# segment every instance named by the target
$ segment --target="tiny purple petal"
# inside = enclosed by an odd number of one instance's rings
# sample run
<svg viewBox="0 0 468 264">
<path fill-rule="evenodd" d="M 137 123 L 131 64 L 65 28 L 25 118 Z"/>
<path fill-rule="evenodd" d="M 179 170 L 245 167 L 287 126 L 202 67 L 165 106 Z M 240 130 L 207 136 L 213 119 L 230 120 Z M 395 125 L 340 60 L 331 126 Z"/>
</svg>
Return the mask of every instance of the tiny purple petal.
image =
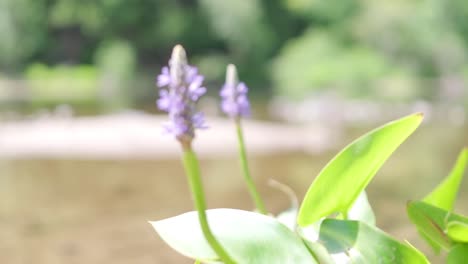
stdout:
<svg viewBox="0 0 468 264">
<path fill-rule="evenodd" d="M 220 92 L 220 96 L 224 98 L 225 97 L 231 96 L 232 92 L 232 90 L 229 85 L 225 84 L 222 88 Z"/>
<path fill-rule="evenodd" d="M 189 88 L 190 90 L 195 89 L 201 86 L 202 83 L 204 79 L 204 77 L 200 75 L 198 75 L 193 78 L 193 79 L 190 83 Z"/>
<path fill-rule="evenodd" d="M 250 105 L 247 97 L 248 87 L 242 82 L 235 86 L 227 84 L 225 84 L 222 88 L 220 92 L 220 96 L 222 97 L 221 108 L 224 113 L 231 117 L 248 116 L 250 113 Z"/>
<path fill-rule="evenodd" d="M 195 128 L 204 129 L 208 127 L 206 125 L 205 122 L 204 114 L 201 112 L 196 112 L 192 117 L 192 121 Z"/>
<path fill-rule="evenodd" d="M 170 76 L 168 67 L 163 67 L 160 75 L 158 75 L 157 80 L 157 86 L 162 87 L 169 85 L 171 81 L 171 77 Z"/>
<path fill-rule="evenodd" d="M 246 83 L 241 82 L 237 85 L 236 89 L 239 94 L 247 94 L 248 92 L 248 87 L 244 84 Z"/>
<path fill-rule="evenodd" d="M 186 68 L 186 77 L 185 79 L 186 83 L 190 84 L 191 83 L 197 78 L 198 74 L 198 69 L 195 67 L 187 65 Z"/>
<path fill-rule="evenodd" d="M 190 97 L 193 101 L 197 101 L 200 97 L 206 93 L 206 88 L 204 87 L 198 87 L 198 88 L 194 90 L 190 90 L 189 93 Z"/>
</svg>

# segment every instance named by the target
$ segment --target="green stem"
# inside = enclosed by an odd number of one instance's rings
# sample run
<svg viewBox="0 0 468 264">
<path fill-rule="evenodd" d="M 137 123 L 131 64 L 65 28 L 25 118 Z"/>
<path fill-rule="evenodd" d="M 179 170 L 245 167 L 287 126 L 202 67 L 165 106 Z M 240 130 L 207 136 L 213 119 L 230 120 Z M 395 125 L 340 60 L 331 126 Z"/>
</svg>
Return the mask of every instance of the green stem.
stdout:
<svg viewBox="0 0 468 264">
<path fill-rule="evenodd" d="M 206 205 L 204 197 L 204 193 L 201 180 L 199 165 L 197 158 L 195 154 L 189 145 L 185 145 L 183 151 L 183 162 L 192 194 L 192 198 L 194 201 L 198 216 L 201 228 L 204 235 L 211 247 L 222 261 L 227 264 L 233 264 L 235 263 L 229 255 L 224 249 L 214 236 L 210 228 L 207 219 L 206 212 Z"/>
<path fill-rule="evenodd" d="M 267 214 L 267 211 L 263 202 L 256 188 L 251 176 L 248 164 L 246 151 L 243 134 L 241 123 L 239 118 L 235 120 L 237 134 L 238 138 L 240 159 L 244 177 L 250 194 L 253 200 L 258 211 L 263 214 Z"/>
</svg>

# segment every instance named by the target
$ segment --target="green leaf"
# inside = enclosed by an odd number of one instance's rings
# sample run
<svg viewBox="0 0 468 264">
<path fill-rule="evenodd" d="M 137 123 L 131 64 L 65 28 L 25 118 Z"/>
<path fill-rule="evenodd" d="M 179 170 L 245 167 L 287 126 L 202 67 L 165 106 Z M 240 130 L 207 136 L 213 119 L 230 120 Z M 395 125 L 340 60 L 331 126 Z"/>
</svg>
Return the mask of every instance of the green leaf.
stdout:
<svg viewBox="0 0 468 264">
<path fill-rule="evenodd" d="M 459 242 L 468 243 L 468 222 L 452 221 L 447 224 L 447 233 L 450 238 L 455 241 Z"/>
<path fill-rule="evenodd" d="M 459 188 L 461 181 L 462 181 L 465 169 L 468 162 L 468 148 L 466 148 L 461 151 L 455 164 L 452 170 L 447 178 L 442 182 L 427 196 L 422 200 L 437 207 L 450 211 L 452 211 Z"/>
<path fill-rule="evenodd" d="M 422 113 L 417 113 L 389 123 L 372 131 L 356 140 L 345 148 L 327 164 L 317 177 L 309 188 L 301 206 L 298 217 L 298 224 L 302 227 L 312 224 L 321 218 L 337 212 L 347 215 L 349 209 L 357 198 L 387 159 L 406 138 L 414 132 L 421 122 L 423 117 Z"/>
<path fill-rule="evenodd" d="M 466 262 L 468 258 L 468 244 L 458 244 L 451 248 L 451 249 L 447 257 L 447 264 L 457 264 L 466 263 Z"/>
<path fill-rule="evenodd" d="M 317 263 L 299 236 L 271 217 L 251 212 L 233 209 L 214 209 L 206 211 L 211 228 L 215 236 L 237 263 Z M 181 215 L 159 221 L 151 222 L 156 231 L 167 244 L 180 253 L 186 256 L 203 262 L 216 261 L 217 257 L 206 241 L 200 229 L 197 212 L 189 212 Z"/>
<path fill-rule="evenodd" d="M 351 220 L 358 220 L 366 223 L 370 225 L 375 226 L 376 221 L 374 213 L 370 205 L 365 191 L 363 191 L 358 197 L 348 212 L 348 219 Z"/>
<path fill-rule="evenodd" d="M 441 247 L 448 251 L 454 243 L 461 242 L 468 242 L 468 218 L 434 206 L 422 201 L 414 201 L 408 203 L 407 210 L 410 220 L 415 224 L 418 230 L 428 242 L 432 246 L 437 250 Z"/>
<path fill-rule="evenodd" d="M 445 222 L 448 218 L 448 212 L 442 209 L 433 206 L 424 202 L 418 201 L 412 201 L 407 203 L 407 212 L 410 219 L 416 226 L 421 235 L 437 253 L 441 247 L 447 250 L 451 247 L 451 241 L 449 237 L 444 233 L 445 227 Z"/>
<path fill-rule="evenodd" d="M 425 256 L 411 245 L 404 244 L 396 240 L 377 228 L 358 221 L 330 219 L 326 219 L 321 223 L 319 241 L 323 243 L 336 262 L 337 263 L 408 263 L 414 264 L 423 263 L 429 263 Z"/>
</svg>

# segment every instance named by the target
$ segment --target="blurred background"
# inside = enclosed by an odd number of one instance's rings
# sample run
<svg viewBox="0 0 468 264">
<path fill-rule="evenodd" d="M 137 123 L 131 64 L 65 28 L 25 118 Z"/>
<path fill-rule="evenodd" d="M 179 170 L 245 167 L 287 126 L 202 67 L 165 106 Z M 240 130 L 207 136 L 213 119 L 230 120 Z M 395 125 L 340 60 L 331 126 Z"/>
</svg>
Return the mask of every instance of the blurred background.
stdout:
<svg viewBox="0 0 468 264">
<path fill-rule="evenodd" d="M 244 124 L 250 154 L 252 171 L 272 213 L 277 213 L 291 206 L 287 196 L 269 186 L 268 179 L 274 179 L 289 185 L 301 199 L 313 179 L 334 154 L 356 137 L 374 127 L 401 116 L 418 111 L 425 112 L 425 123 L 391 158 L 368 187 L 369 197 L 377 215 L 378 223 L 384 230 L 429 252 L 405 216 L 405 201 L 424 196 L 448 173 L 462 147 L 468 145 L 468 2 L 461 0 L 382 1 L 362 0 L 246 0 L 228 1 L 206 0 L 0 0 L 0 263 L 143 263 L 192 263 L 170 250 L 151 229 L 147 221 L 166 218 L 192 209 L 192 204 L 174 140 L 162 133 L 161 124 L 166 118 L 154 108 L 157 95 L 155 77 L 168 60 L 173 46 L 180 43 L 186 48 L 191 64 L 196 65 L 205 77 L 208 94 L 199 105 L 207 113 L 210 129 L 198 133 L 196 148 L 201 156 L 209 207 L 253 208 L 242 181 L 236 155 L 235 135 L 232 124 L 219 114 L 218 91 L 223 82 L 226 64 L 233 63 L 238 66 L 240 78 L 249 85 L 253 111 L 252 118 Z M 468 214 L 468 184 L 464 181 L 456 208 L 461 214 Z M 442 260 L 429 254 L 434 263 Z"/>
</svg>

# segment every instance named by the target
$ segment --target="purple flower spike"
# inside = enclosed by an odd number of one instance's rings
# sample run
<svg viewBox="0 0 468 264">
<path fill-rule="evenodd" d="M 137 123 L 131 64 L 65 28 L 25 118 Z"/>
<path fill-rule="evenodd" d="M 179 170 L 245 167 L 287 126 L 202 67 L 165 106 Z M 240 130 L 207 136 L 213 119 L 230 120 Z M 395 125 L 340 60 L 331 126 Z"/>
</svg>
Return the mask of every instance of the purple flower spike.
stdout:
<svg viewBox="0 0 468 264">
<path fill-rule="evenodd" d="M 206 88 L 202 86 L 203 76 L 199 75 L 196 67 L 188 65 L 185 51 L 181 45 L 174 46 L 171 58 L 169 62 L 169 67 L 163 67 L 161 73 L 157 78 L 157 86 L 160 87 L 159 96 L 157 103 L 159 109 L 168 113 L 170 121 L 165 126 L 166 131 L 174 135 L 180 142 L 190 143 L 195 135 L 195 129 L 200 128 L 206 128 L 204 121 L 204 114 L 196 110 L 196 104 L 200 97 L 205 94 Z"/>
<path fill-rule="evenodd" d="M 250 106 L 249 101 L 247 96 L 248 90 L 247 86 L 242 82 L 238 83 L 237 72 L 236 67 L 231 64 L 227 66 L 226 81 L 220 92 L 220 95 L 222 99 L 221 106 L 222 111 L 230 117 L 235 118 L 244 117 L 250 115 Z"/>
</svg>

